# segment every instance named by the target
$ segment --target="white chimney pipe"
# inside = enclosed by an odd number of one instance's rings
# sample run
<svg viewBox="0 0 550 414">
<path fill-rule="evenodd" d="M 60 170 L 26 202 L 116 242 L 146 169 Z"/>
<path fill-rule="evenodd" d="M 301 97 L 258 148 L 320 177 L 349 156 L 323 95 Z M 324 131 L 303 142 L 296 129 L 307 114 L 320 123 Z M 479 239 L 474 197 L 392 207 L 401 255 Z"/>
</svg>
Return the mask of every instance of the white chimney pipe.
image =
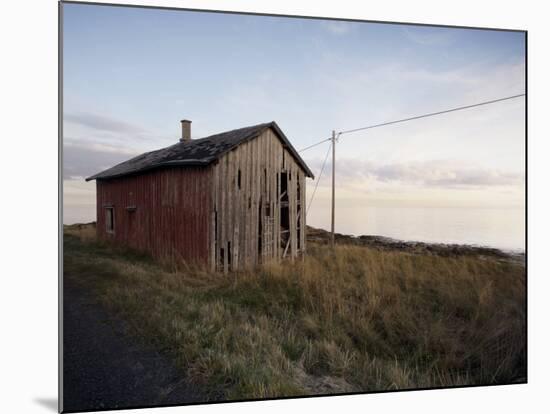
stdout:
<svg viewBox="0 0 550 414">
<path fill-rule="evenodd" d="M 185 120 L 181 120 L 182 132 L 181 139 L 180 137 L 180 142 L 189 142 L 191 139 L 191 123 L 192 121 L 183 119 Z"/>
</svg>

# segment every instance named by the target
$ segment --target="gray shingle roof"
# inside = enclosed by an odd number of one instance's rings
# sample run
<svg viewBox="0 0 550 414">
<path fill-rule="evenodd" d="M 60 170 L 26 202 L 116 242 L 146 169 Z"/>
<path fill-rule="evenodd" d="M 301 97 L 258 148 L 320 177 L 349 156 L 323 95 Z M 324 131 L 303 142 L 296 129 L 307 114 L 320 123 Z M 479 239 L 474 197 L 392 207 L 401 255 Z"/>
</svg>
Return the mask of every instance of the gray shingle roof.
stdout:
<svg viewBox="0 0 550 414">
<path fill-rule="evenodd" d="M 313 174 L 275 122 L 275 121 L 233 130 L 210 136 L 205 138 L 192 140 L 188 142 L 180 142 L 171 146 L 142 154 L 92 176 L 87 178 L 86 181 L 97 179 L 109 179 L 142 172 L 157 168 L 177 166 L 205 166 L 214 162 L 222 156 L 242 143 L 257 137 L 267 129 L 272 128 L 283 144 L 303 169 L 307 176 L 313 178 Z"/>
</svg>

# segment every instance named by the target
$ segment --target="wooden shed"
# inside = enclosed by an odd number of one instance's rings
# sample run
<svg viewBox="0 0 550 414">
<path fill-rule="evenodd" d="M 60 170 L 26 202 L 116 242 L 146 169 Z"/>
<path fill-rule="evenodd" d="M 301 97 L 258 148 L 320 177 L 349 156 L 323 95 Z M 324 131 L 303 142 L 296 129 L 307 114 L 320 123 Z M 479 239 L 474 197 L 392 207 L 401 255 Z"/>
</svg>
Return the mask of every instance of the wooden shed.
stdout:
<svg viewBox="0 0 550 414">
<path fill-rule="evenodd" d="M 166 258 L 207 265 L 213 270 L 227 271 L 286 257 L 295 258 L 305 252 L 306 246 L 306 177 L 313 178 L 313 174 L 275 122 L 266 123 L 230 131 L 199 139 L 191 139 L 191 121 L 182 120 L 182 138 L 172 146 L 140 155 L 86 179 L 96 180 L 97 196 L 97 225 L 99 237 L 151 253 L 155 257 Z"/>
</svg>

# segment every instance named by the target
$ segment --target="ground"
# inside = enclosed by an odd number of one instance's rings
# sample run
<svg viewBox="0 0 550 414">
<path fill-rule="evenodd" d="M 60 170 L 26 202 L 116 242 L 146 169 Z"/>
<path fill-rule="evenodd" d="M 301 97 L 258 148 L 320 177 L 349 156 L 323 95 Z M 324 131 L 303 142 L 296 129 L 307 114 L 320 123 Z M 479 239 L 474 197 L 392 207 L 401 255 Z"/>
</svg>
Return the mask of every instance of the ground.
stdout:
<svg viewBox="0 0 550 414">
<path fill-rule="evenodd" d="M 525 256 L 507 254 L 493 249 L 398 242 L 382 238 L 338 236 L 335 251 L 327 247 L 328 233 L 309 228 L 308 253 L 304 260 L 271 264 L 225 275 L 186 265 L 154 260 L 145 254 L 97 241 L 93 224 L 65 227 L 64 242 L 65 319 L 65 394 L 67 410 L 80 405 L 81 409 L 184 403 L 195 401 L 247 399 L 452 386 L 526 382 Z"/>
</svg>

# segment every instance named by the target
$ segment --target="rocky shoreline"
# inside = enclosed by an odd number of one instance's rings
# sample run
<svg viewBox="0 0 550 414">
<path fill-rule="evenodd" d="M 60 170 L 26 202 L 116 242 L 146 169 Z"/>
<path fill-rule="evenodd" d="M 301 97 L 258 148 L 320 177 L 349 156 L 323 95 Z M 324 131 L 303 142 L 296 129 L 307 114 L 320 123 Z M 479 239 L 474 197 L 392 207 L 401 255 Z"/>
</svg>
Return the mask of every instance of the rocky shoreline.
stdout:
<svg viewBox="0 0 550 414">
<path fill-rule="evenodd" d="M 521 252 L 511 252 L 489 247 L 457 244 L 431 243 L 412 241 L 404 241 L 382 236 L 367 235 L 357 236 L 335 233 L 335 241 L 339 244 L 348 244 L 366 246 L 381 250 L 407 252 L 413 254 L 428 254 L 449 257 L 469 256 L 493 258 L 498 260 L 511 261 L 525 263 L 525 253 Z M 307 241 L 324 244 L 330 242 L 330 232 L 320 229 L 307 226 Z"/>
</svg>

